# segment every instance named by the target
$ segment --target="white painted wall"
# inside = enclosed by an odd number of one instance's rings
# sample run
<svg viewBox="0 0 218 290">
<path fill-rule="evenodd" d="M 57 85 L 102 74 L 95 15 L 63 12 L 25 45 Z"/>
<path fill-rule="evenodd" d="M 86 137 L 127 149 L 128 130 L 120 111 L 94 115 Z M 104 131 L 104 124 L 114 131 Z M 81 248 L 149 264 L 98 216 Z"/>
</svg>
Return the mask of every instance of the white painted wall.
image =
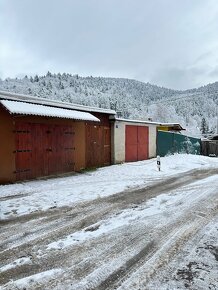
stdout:
<svg viewBox="0 0 218 290">
<path fill-rule="evenodd" d="M 156 156 L 156 133 L 157 125 L 154 125 L 142 123 L 123 121 L 115 120 L 112 132 L 113 137 L 112 140 L 113 156 L 112 161 L 114 164 L 119 163 L 125 162 L 125 129 L 126 125 L 145 126 L 149 127 L 149 158 L 157 157 Z"/>
<path fill-rule="evenodd" d="M 114 163 L 121 163 L 125 161 L 125 124 L 126 123 L 122 122 L 115 121 L 114 126 Z"/>
<path fill-rule="evenodd" d="M 157 157 L 156 156 L 156 150 L 157 134 L 157 126 L 155 125 L 150 125 L 148 126 L 149 128 L 149 158 Z"/>
</svg>

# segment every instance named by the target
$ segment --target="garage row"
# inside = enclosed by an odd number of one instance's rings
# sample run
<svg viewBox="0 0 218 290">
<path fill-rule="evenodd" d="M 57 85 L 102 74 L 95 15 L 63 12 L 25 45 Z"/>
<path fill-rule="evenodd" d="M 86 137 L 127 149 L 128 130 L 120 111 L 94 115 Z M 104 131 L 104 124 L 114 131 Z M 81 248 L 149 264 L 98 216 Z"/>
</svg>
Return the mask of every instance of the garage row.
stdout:
<svg viewBox="0 0 218 290">
<path fill-rule="evenodd" d="M 124 162 L 143 160 L 156 156 L 156 141 L 157 123 L 116 119 L 116 111 L 110 110 L 83 106 L 20 95 L 7 93 L 0 93 L 0 132 L 1 136 L 0 157 L 0 184 L 8 183 L 50 176 L 72 172 L 78 172 L 86 169 Z"/>
</svg>

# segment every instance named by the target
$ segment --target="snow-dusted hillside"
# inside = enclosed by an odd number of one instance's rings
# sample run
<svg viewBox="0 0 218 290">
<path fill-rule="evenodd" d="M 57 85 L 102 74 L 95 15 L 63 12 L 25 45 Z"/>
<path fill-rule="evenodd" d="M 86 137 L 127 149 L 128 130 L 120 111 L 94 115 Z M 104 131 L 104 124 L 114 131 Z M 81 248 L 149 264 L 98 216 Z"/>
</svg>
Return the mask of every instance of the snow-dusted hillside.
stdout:
<svg viewBox="0 0 218 290">
<path fill-rule="evenodd" d="M 184 127 L 188 128 L 188 132 L 192 135 L 199 135 L 202 119 L 205 118 L 210 131 L 215 131 L 217 122 L 216 119 L 216 112 L 218 104 L 218 82 L 196 89 L 184 91 L 177 91 L 129 79 L 94 77 L 82 77 L 65 73 L 51 74 L 49 71 L 45 76 L 25 77 L 22 79 L 12 79 L 8 78 L 3 81 L 0 79 L 0 90 L 4 90 L 8 91 L 64 101 L 81 104 L 114 109 L 120 112 L 123 117 L 128 118 L 141 119 L 145 120 L 151 117 L 153 121 L 172 122 L 180 122 Z"/>
</svg>

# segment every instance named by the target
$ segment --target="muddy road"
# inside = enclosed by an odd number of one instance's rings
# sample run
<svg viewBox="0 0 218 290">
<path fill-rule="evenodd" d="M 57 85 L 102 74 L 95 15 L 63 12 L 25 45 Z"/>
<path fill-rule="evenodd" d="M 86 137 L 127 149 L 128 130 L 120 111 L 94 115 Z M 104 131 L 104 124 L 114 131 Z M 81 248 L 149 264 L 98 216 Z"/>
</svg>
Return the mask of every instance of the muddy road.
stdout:
<svg viewBox="0 0 218 290">
<path fill-rule="evenodd" d="M 1 263 L 0 276 L 1 289 L 94 289 L 98 290 L 117 289 L 160 289 L 156 282 L 158 276 L 158 281 L 167 287 L 167 280 L 177 279 L 181 289 L 186 289 L 194 280 L 187 282 L 187 275 L 174 276 L 173 272 L 181 265 L 175 261 L 181 256 L 190 255 L 189 251 L 206 235 L 208 225 L 212 223 L 216 224 L 218 215 L 218 180 L 217 169 L 210 169 L 206 170 L 194 170 L 154 183 L 142 188 L 127 191 L 114 195 L 76 204 L 72 207 L 53 207 L 46 211 L 40 211 L 10 219 L 0 221 L 1 230 L 0 235 L 0 259 Z M 211 242 L 210 246 L 215 254 L 211 254 L 215 261 L 207 275 L 201 283 L 206 285 L 207 279 L 211 279 L 211 285 L 216 285 L 216 278 L 212 278 L 215 270 L 217 245 Z M 212 229 L 212 236 L 217 235 L 215 225 Z M 190 243 L 188 249 L 184 249 Z"/>
</svg>

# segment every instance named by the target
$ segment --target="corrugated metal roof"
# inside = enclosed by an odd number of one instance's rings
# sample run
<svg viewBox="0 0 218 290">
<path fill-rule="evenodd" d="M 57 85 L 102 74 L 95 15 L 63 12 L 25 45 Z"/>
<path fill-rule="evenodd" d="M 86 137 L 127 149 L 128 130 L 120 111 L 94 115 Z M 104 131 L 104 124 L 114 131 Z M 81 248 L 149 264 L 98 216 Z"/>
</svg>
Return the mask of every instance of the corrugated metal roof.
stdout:
<svg viewBox="0 0 218 290">
<path fill-rule="evenodd" d="M 30 96 L 3 91 L 0 91 L 0 99 L 4 99 L 17 101 L 21 101 L 25 102 L 30 103 L 45 105 L 62 108 L 66 109 L 70 109 L 88 112 L 92 112 L 103 113 L 113 115 L 117 113 L 113 110 L 95 107 L 79 105 L 80 104 L 75 104 L 48 99 Z"/>
<path fill-rule="evenodd" d="M 14 101 L 5 100 L 1 100 L 0 102 L 10 113 L 11 114 L 34 115 L 42 116 L 55 117 L 62 118 L 79 120 L 92 121 L 100 121 L 100 120 L 91 114 L 86 112 L 81 112 L 79 111 L 60 108 L 55 107 L 36 104 Z"/>
</svg>

